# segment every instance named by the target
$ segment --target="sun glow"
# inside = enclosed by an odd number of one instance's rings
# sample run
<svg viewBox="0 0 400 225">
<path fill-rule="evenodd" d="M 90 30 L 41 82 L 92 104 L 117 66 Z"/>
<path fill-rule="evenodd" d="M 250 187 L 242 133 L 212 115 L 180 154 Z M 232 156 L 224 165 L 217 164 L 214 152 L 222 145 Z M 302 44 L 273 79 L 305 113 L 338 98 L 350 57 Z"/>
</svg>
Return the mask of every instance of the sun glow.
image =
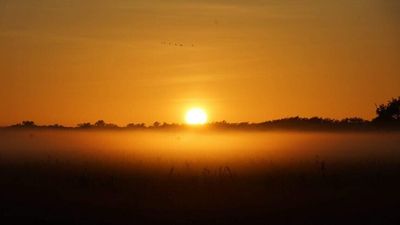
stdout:
<svg viewBox="0 0 400 225">
<path fill-rule="evenodd" d="M 190 125 L 202 125 L 206 123 L 207 121 L 207 114 L 203 109 L 199 108 L 193 108 L 189 110 L 188 110 L 185 117 L 186 123 Z"/>
</svg>

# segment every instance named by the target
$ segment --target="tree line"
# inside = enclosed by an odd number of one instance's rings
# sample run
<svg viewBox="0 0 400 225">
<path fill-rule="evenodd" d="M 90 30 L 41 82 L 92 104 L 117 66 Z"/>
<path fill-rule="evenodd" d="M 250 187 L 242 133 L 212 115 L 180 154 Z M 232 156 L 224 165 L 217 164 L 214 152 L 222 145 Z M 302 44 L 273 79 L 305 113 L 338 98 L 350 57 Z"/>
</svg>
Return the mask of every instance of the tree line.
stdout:
<svg viewBox="0 0 400 225">
<path fill-rule="evenodd" d="M 299 129 L 304 130 L 325 129 L 329 130 L 334 129 L 353 129 L 357 130 L 372 129 L 391 129 L 400 130 L 400 96 L 397 98 L 393 98 L 386 103 L 376 106 L 376 117 L 371 120 L 367 120 L 357 117 L 347 118 L 339 120 L 327 118 L 316 117 L 306 118 L 298 116 L 274 120 L 267 121 L 259 123 L 242 122 L 238 123 L 232 123 L 225 121 L 214 122 L 206 124 L 201 128 L 226 129 L 253 129 L 257 130 L 280 129 Z M 38 125 L 31 121 L 24 121 L 20 123 L 6 127 L 4 128 L 39 128 L 62 129 L 126 129 L 130 130 L 139 129 L 179 129 L 189 127 L 188 125 L 173 123 L 163 123 L 156 121 L 151 125 L 147 125 L 143 123 L 130 123 L 125 126 L 119 126 L 112 123 L 108 123 L 103 120 L 99 120 L 94 123 L 87 122 L 78 124 L 74 127 L 66 127 L 58 124 L 50 125 Z"/>
</svg>

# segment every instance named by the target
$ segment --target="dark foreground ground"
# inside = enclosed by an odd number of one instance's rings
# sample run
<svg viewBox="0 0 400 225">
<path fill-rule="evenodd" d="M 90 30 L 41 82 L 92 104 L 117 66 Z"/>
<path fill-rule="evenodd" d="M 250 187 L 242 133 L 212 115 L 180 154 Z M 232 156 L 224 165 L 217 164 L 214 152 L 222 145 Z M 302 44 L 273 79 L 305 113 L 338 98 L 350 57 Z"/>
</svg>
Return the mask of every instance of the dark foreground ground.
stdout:
<svg viewBox="0 0 400 225">
<path fill-rule="evenodd" d="M 207 169 L 194 172 L 190 175 L 183 175 L 173 170 L 162 173 L 154 173 L 143 170 L 132 170 L 92 164 L 70 164 L 58 161 L 49 161 L 25 163 L 7 162 L 2 161 L 0 168 L 0 223 L 9 225 L 14 224 L 394 224 L 400 224 L 400 164 L 375 162 L 345 163 L 331 167 L 323 163 L 307 164 L 282 168 L 277 167 L 252 174 L 240 175 L 232 167 Z"/>
</svg>

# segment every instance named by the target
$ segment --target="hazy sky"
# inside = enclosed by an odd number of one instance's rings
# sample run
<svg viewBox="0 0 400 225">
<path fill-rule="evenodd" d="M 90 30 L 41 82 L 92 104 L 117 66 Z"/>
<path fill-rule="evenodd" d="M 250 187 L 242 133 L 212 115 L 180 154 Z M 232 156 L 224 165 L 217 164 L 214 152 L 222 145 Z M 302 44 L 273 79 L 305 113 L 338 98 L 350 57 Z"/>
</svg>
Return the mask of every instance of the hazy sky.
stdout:
<svg viewBox="0 0 400 225">
<path fill-rule="evenodd" d="M 247 121 L 260 121 L 289 116 L 319 116 L 337 118 L 357 116 L 369 119 L 374 116 L 374 105 L 400 95 L 400 1 L 394 0 L 208 0 L 199 1 L 184 0 L 0 0 L 0 125 L 10 124 L 29 119 L 42 124 L 62 123 L 68 125 L 101 119 L 123 125 L 129 122 L 143 122 L 150 123 L 154 121 L 183 122 L 183 115 L 186 109 L 192 106 L 203 106 L 209 113 L 210 120 Z"/>
</svg>

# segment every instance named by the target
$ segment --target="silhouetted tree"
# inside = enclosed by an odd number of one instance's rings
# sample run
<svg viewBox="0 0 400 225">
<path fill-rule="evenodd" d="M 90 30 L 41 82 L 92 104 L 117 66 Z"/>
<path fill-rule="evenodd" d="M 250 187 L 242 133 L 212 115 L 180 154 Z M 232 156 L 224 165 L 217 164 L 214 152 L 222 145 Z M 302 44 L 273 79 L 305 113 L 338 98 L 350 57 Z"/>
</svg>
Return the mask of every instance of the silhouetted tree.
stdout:
<svg viewBox="0 0 400 225">
<path fill-rule="evenodd" d="M 111 129 L 115 129 L 120 127 L 119 126 L 115 124 L 111 123 L 106 123 L 105 126 L 105 128 Z"/>
<path fill-rule="evenodd" d="M 23 121 L 22 124 L 23 127 L 36 127 L 36 124 L 32 121 Z"/>
<path fill-rule="evenodd" d="M 91 128 L 92 126 L 92 124 L 90 123 L 81 123 L 77 125 L 79 129 L 80 128 Z"/>
<path fill-rule="evenodd" d="M 377 116 L 374 120 L 374 121 L 379 122 L 389 122 L 400 121 L 400 97 L 396 98 L 392 98 L 387 104 L 382 104 L 377 107 L 376 112 Z"/>
<path fill-rule="evenodd" d="M 98 120 L 94 125 L 97 127 L 105 127 L 106 125 L 105 121 L 103 120 Z"/>
<path fill-rule="evenodd" d="M 130 123 L 125 127 L 130 128 L 145 128 L 145 124 L 143 123 L 136 124 L 134 123 Z"/>
<path fill-rule="evenodd" d="M 160 126 L 161 125 L 160 122 L 157 121 L 153 123 L 153 127 L 157 127 L 156 128 Z"/>
</svg>

